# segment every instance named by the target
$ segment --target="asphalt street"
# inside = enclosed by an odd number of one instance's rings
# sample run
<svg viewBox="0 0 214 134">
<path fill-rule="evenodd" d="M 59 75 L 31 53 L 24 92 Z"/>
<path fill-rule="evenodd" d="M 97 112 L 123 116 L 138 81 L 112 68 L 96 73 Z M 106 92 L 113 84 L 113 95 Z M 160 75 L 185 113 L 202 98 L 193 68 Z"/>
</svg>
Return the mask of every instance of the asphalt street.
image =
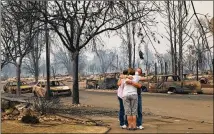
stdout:
<svg viewBox="0 0 214 134">
<path fill-rule="evenodd" d="M 157 115 L 167 116 L 197 121 L 202 121 L 210 123 L 213 123 L 213 96 L 211 95 L 206 95 L 200 94 L 196 95 L 182 94 L 170 94 L 148 93 L 143 93 L 142 96 L 143 110 L 151 112 Z M 91 105 L 98 107 L 110 109 L 114 109 L 118 110 L 119 106 L 117 98 L 116 93 L 108 92 L 95 92 L 80 90 L 80 103 L 84 104 Z M 72 99 L 71 97 L 67 97 L 62 99 L 64 103 L 71 103 Z"/>
</svg>

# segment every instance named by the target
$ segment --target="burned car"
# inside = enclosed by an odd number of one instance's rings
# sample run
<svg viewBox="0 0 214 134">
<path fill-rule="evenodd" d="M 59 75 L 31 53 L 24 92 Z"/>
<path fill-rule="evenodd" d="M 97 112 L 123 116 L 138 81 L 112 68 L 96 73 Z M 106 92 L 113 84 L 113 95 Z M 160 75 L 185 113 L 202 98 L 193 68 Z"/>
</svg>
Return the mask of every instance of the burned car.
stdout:
<svg viewBox="0 0 214 134">
<path fill-rule="evenodd" d="M 140 80 L 141 85 L 142 83 L 142 89 L 141 87 L 142 91 L 143 92 L 148 92 L 149 86 L 149 81 L 154 77 L 152 76 L 143 76 L 144 80 Z"/>
<path fill-rule="evenodd" d="M 202 84 L 210 84 L 213 78 L 213 76 L 211 75 L 206 74 L 208 75 L 201 75 L 199 76 L 199 80 L 201 83 Z"/>
<path fill-rule="evenodd" d="M 62 80 L 50 80 L 50 96 L 59 96 L 63 95 L 70 96 L 72 95 L 71 89 L 62 82 Z M 46 92 L 46 88 L 47 82 L 46 80 L 40 80 L 35 86 L 34 84 L 33 91 L 34 95 L 40 97 L 45 97 Z"/>
<path fill-rule="evenodd" d="M 202 93 L 201 87 L 201 83 L 195 80 L 187 81 L 183 80 L 181 81 L 180 77 L 177 75 L 156 75 L 158 76 L 153 76 L 153 77 L 149 82 L 149 90 L 150 92 L 167 93 L 167 92 L 174 93 Z"/>
<path fill-rule="evenodd" d="M 117 83 L 120 73 L 116 72 L 114 73 L 107 73 L 95 75 L 90 76 L 86 81 L 86 89 L 116 89 L 117 87 Z"/>
<path fill-rule="evenodd" d="M 17 86 L 18 82 L 17 84 L 17 81 L 8 81 L 4 86 L 3 88 L 4 92 L 9 93 L 16 94 Z M 21 93 L 31 93 L 32 91 L 33 86 L 32 88 L 32 86 L 23 81 L 21 81 L 20 86 Z"/>
<path fill-rule="evenodd" d="M 86 80 L 86 89 L 97 89 L 98 87 L 98 80 Z"/>
</svg>

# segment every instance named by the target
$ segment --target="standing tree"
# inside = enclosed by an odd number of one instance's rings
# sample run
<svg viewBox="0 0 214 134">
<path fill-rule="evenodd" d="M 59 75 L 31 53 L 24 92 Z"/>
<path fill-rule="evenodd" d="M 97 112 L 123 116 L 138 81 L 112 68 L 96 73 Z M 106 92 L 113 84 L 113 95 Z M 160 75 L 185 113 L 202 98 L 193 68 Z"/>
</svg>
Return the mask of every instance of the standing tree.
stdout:
<svg viewBox="0 0 214 134">
<path fill-rule="evenodd" d="M 69 75 L 73 75 L 72 56 L 71 52 L 69 51 L 68 50 L 65 46 L 61 44 L 60 40 L 56 39 L 58 38 L 56 36 L 52 42 L 53 45 L 51 53 L 53 54 L 55 59 L 57 60 L 58 64 L 60 64 L 65 67 L 66 70 Z M 78 64 L 79 69 L 78 69 L 81 73 L 85 67 L 85 62 L 86 56 L 84 54 L 84 50 L 81 50 L 79 56 L 79 66 Z M 53 49 L 54 47 L 54 51 Z"/>
<path fill-rule="evenodd" d="M 32 7 L 30 7 L 27 3 L 29 2 L 15 1 L 8 1 L 6 2 L 2 2 L 2 8 L 6 12 L 2 14 L 2 25 L 4 28 L 8 28 L 9 29 L 4 31 L 6 36 L 6 37 L 3 38 L 8 38 L 10 41 L 10 43 L 4 45 L 6 45 L 7 52 L 8 52 L 12 62 L 16 67 L 17 69 L 17 92 L 16 90 L 17 95 L 20 95 L 20 78 L 22 61 L 25 56 L 31 51 L 32 47 L 32 41 L 34 37 L 36 28 L 35 27 L 35 20 L 31 19 L 33 14 L 29 11 L 32 11 Z M 11 43 L 12 43 L 14 51 L 9 51 L 9 50 Z"/>
<path fill-rule="evenodd" d="M 101 73 L 106 73 L 109 69 L 110 68 L 114 66 L 113 63 L 116 59 L 116 53 L 110 50 L 106 49 L 107 50 L 95 50 L 96 55 L 98 58 L 100 62 Z"/>
<path fill-rule="evenodd" d="M 74 61 L 73 64 L 73 103 L 79 104 L 79 96 L 78 75 L 78 71 L 79 51 L 83 48 L 96 36 L 107 31 L 113 31 L 121 28 L 132 21 L 136 21 L 147 15 L 147 13 L 151 11 L 151 7 L 146 7 L 142 9 L 135 9 L 134 11 L 129 11 L 125 5 L 123 1 L 57 1 L 53 2 L 48 2 L 48 11 L 47 15 L 39 6 L 38 10 L 43 14 L 44 18 L 37 18 L 43 21 L 47 20 L 47 22 L 53 29 L 57 34 L 61 40 L 64 46 L 72 53 L 72 57 Z M 122 23 L 120 20 L 124 15 L 124 11 L 128 16 Z M 137 13 L 141 13 L 140 15 Z M 144 11 L 142 14 L 143 9 Z"/>
<path fill-rule="evenodd" d="M 14 47 L 15 47 L 12 43 L 11 38 L 10 40 L 10 35 L 8 34 L 10 34 L 9 30 L 11 30 L 9 26 L 5 27 L 7 25 L 2 24 L 1 33 L 2 42 L 0 43 L 2 43 L 1 48 L 1 69 L 6 65 L 11 62 L 11 58 L 9 54 L 9 52 L 10 52 L 14 51 Z"/>
<path fill-rule="evenodd" d="M 118 33 L 123 42 L 124 43 L 122 44 L 127 46 L 122 48 L 124 48 L 127 50 L 128 62 L 128 67 L 132 67 L 134 68 L 136 64 L 135 60 L 137 59 L 136 57 L 136 53 L 138 50 L 136 51 L 136 47 L 139 47 L 140 44 L 145 43 L 145 38 L 151 38 L 148 36 L 152 36 L 155 40 L 154 33 L 151 29 L 151 27 L 155 27 L 157 23 L 155 18 L 155 14 L 159 11 L 159 7 L 156 7 L 155 4 L 157 4 L 149 1 L 143 2 L 143 4 L 138 1 L 134 1 L 130 2 L 125 2 L 125 5 L 129 11 L 133 11 L 137 9 L 141 9 L 143 10 L 136 15 L 145 14 L 142 18 L 137 21 L 134 21 L 131 23 L 126 24 L 124 28 L 118 30 Z M 121 20 L 122 22 L 127 19 L 128 16 L 129 18 L 129 14 L 127 11 Z M 137 39 L 137 37 L 140 41 L 139 43 Z"/>
<path fill-rule="evenodd" d="M 189 13 L 190 9 L 190 4 L 188 3 L 187 5 L 186 1 L 180 1 L 174 2 L 176 1 L 170 1 L 168 0 L 162 4 L 165 5 L 166 11 L 167 11 L 165 15 L 163 13 L 162 16 L 167 18 L 167 23 L 162 23 L 166 26 L 165 28 L 167 32 L 168 35 L 167 36 L 163 35 L 164 36 L 168 39 L 170 44 L 171 62 L 172 73 L 176 74 L 178 73 L 181 77 L 182 79 L 183 75 L 183 56 L 184 46 L 188 43 L 190 39 L 189 35 L 191 35 L 192 34 L 191 29 L 192 28 L 189 23 L 193 15 L 190 17 L 188 13 Z"/>
<path fill-rule="evenodd" d="M 32 45 L 32 50 L 26 57 L 24 61 L 23 68 L 27 70 L 27 72 L 33 75 L 34 75 L 35 81 L 36 82 L 38 82 L 38 79 L 40 71 L 39 66 L 40 68 L 40 63 L 41 63 L 40 61 L 41 55 L 43 51 L 44 46 L 43 35 L 41 32 L 42 31 L 37 31 L 37 32 L 34 39 L 33 38 Z"/>
</svg>

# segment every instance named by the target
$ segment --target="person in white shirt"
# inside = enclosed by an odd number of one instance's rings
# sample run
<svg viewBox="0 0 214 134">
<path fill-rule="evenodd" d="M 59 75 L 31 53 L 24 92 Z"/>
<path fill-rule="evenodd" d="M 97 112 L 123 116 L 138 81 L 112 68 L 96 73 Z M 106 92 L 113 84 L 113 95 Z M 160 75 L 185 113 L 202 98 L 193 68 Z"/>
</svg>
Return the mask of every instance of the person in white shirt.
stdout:
<svg viewBox="0 0 214 134">
<path fill-rule="evenodd" d="M 132 75 L 133 77 L 133 78 L 131 81 L 130 78 L 126 78 L 123 84 L 124 84 L 123 93 L 123 102 L 125 110 L 125 114 L 127 117 L 128 123 L 128 127 L 129 131 L 131 129 L 135 130 L 136 128 L 136 121 L 137 111 L 138 101 L 137 88 L 139 88 L 142 86 L 138 82 L 140 79 L 138 75 L 137 76 L 137 72 L 135 76 L 135 70 L 131 68 L 129 68 L 128 71 L 129 75 Z"/>
</svg>

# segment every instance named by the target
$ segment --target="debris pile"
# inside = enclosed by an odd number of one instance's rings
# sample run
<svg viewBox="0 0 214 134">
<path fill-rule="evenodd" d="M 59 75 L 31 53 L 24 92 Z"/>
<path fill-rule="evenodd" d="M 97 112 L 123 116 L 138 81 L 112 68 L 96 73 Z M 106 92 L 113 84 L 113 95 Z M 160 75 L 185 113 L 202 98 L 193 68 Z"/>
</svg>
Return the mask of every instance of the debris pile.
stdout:
<svg viewBox="0 0 214 134">
<path fill-rule="evenodd" d="M 21 121 L 25 123 L 29 123 L 33 124 L 45 122 L 54 121 L 62 122 L 64 123 L 71 122 L 71 120 L 54 115 L 42 115 L 38 112 L 35 111 L 31 105 L 27 104 L 19 104 L 13 107 L 8 107 L 4 109 L 3 107 L 1 110 L 1 119 L 2 121 L 7 120 L 17 120 Z"/>
<path fill-rule="evenodd" d="M 35 111 L 29 104 L 17 104 L 19 105 L 8 107 L 9 106 L 5 107 L 2 107 L 1 112 L 1 118 L 2 122 L 4 120 L 22 120 L 22 117 L 27 115 L 36 116 L 37 116 L 38 113 L 36 112 Z"/>
</svg>

